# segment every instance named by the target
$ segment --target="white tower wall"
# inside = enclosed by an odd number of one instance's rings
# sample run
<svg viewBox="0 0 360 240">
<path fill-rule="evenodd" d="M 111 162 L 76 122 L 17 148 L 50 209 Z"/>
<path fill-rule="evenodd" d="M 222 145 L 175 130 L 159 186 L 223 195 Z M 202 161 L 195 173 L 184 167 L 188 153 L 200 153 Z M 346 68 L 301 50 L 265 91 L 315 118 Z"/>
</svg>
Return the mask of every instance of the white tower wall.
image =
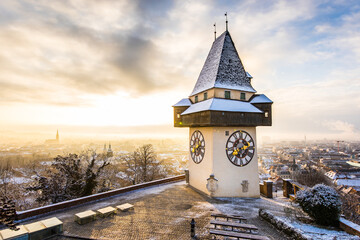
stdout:
<svg viewBox="0 0 360 240">
<path fill-rule="evenodd" d="M 197 130 L 201 131 L 205 139 L 205 154 L 203 160 L 198 164 L 194 163 L 190 155 L 189 164 L 189 169 L 190 179 L 189 184 L 195 188 L 205 193 L 210 194 L 206 187 L 208 177 L 213 173 L 216 179 L 218 179 L 218 188 L 213 197 L 259 197 L 260 195 L 259 185 L 258 164 L 256 142 L 256 127 L 198 127 L 196 128 L 190 128 L 189 134 L 191 139 L 192 133 Z M 227 140 L 232 133 L 239 130 L 242 130 L 248 132 L 255 142 L 255 153 L 250 163 L 242 167 L 237 166 L 231 163 L 227 157 L 225 149 Z M 248 181 L 247 191 L 242 185 L 243 181 Z M 229 135 L 224 134 L 229 130 Z"/>
<path fill-rule="evenodd" d="M 209 194 L 209 193 L 206 187 L 207 181 L 209 177 L 213 170 L 213 151 L 210 150 L 213 149 L 213 127 L 201 127 L 199 128 L 189 128 L 189 138 L 190 140 L 194 131 L 199 130 L 203 134 L 205 141 L 205 152 L 203 160 L 198 164 L 193 161 L 191 157 L 190 150 L 189 152 L 189 184 L 193 187 L 199 190 L 204 193 Z M 190 145 L 189 148 L 190 149 Z"/>
</svg>

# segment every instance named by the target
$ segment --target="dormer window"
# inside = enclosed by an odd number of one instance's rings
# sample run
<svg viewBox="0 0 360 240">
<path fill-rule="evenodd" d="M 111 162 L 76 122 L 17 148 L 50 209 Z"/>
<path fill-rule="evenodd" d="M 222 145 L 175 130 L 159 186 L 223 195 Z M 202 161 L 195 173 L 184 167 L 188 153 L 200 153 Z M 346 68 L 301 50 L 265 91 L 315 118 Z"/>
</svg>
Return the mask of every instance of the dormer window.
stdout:
<svg viewBox="0 0 360 240">
<path fill-rule="evenodd" d="M 195 103 L 199 102 L 198 101 L 198 96 L 195 96 Z"/>
<path fill-rule="evenodd" d="M 208 93 L 206 91 L 204 94 L 204 100 L 207 100 L 208 98 Z"/>
<path fill-rule="evenodd" d="M 230 93 L 232 92 L 229 91 L 225 91 L 225 99 L 230 99 L 231 97 Z"/>
<path fill-rule="evenodd" d="M 242 92 L 241 94 L 240 92 L 240 100 L 245 100 L 246 98 L 246 94 Z"/>
</svg>

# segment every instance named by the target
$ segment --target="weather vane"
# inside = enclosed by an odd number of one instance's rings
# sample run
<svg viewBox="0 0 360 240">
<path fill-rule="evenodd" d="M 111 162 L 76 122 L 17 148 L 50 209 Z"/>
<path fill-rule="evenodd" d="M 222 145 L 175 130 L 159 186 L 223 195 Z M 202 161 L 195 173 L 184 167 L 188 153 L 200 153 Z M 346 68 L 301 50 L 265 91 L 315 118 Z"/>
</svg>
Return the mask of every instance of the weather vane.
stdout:
<svg viewBox="0 0 360 240">
<path fill-rule="evenodd" d="M 215 41 L 216 39 L 216 23 L 214 23 L 213 27 L 214 25 L 214 31 Z"/>
<path fill-rule="evenodd" d="M 228 25 L 227 12 L 225 13 L 226 21 L 226 31 L 228 31 Z"/>
</svg>

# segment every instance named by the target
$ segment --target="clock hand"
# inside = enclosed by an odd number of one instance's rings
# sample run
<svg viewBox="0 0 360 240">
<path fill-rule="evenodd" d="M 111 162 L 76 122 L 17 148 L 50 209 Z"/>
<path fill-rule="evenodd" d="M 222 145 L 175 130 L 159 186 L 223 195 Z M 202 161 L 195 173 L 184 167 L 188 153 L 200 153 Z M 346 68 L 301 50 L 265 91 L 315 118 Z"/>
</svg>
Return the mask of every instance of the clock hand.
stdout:
<svg viewBox="0 0 360 240">
<path fill-rule="evenodd" d="M 198 143 L 195 147 L 192 148 L 192 152 L 194 153 L 200 146 L 202 144 Z"/>
<path fill-rule="evenodd" d="M 232 155 L 235 155 L 233 156 L 237 155 L 240 149 L 236 148 L 233 152 Z"/>
<path fill-rule="evenodd" d="M 247 141 L 245 146 L 244 144 L 244 146 L 240 149 L 245 150 L 249 147 L 250 147 L 250 145 Z"/>
</svg>

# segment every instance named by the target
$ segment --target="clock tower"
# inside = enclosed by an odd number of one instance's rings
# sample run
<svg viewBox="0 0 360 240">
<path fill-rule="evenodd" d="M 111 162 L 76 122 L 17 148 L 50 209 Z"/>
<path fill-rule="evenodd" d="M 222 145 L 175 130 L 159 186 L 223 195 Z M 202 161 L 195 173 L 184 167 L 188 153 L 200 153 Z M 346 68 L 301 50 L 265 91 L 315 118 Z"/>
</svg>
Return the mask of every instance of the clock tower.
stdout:
<svg viewBox="0 0 360 240">
<path fill-rule="evenodd" d="M 215 39 L 192 92 L 188 98 L 183 99 L 174 105 L 174 127 L 189 127 L 189 184 L 198 190 L 215 197 L 259 197 L 259 183 L 257 149 L 256 126 L 272 126 L 272 116 L 271 107 L 273 102 L 263 94 L 256 94 L 256 90 L 251 85 L 252 76 L 246 72 L 235 47 L 229 32 L 225 32 Z"/>
</svg>

